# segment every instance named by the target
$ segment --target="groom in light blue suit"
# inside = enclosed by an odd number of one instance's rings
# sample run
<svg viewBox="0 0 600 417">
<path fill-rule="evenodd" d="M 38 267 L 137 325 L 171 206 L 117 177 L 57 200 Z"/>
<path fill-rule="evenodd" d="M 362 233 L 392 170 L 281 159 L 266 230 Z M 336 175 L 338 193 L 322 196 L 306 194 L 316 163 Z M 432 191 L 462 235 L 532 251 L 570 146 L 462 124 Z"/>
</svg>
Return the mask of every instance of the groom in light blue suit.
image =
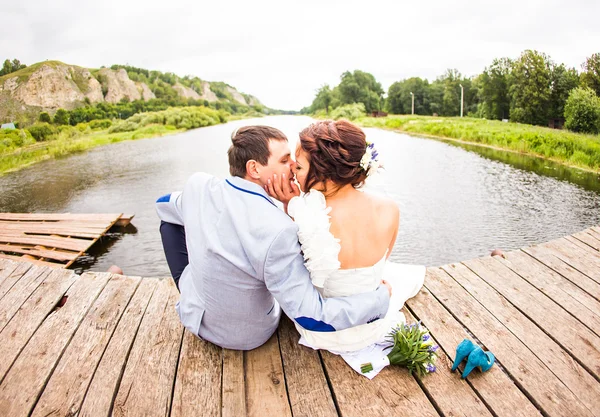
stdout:
<svg viewBox="0 0 600 417">
<path fill-rule="evenodd" d="M 287 214 L 276 206 L 263 188 L 274 175 L 289 179 L 293 179 L 292 168 L 293 164 L 287 139 L 279 130 L 264 126 L 248 126 L 240 129 L 232 135 L 232 144 L 228 152 L 231 177 L 223 180 L 204 173 L 193 174 L 182 191 L 159 197 L 156 206 L 161 222 L 161 235 L 168 264 L 181 294 L 176 308 L 183 324 L 188 330 L 202 338 L 224 348 L 243 350 L 253 349 L 265 343 L 276 330 L 282 310 L 293 320 L 306 329 L 314 331 L 336 331 L 377 320 L 387 313 L 390 295 L 388 286 L 380 285 L 376 291 L 347 297 L 323 299 L 313 286 L 302 255 L 297 235 L 298 228 Z"/>
</svg>

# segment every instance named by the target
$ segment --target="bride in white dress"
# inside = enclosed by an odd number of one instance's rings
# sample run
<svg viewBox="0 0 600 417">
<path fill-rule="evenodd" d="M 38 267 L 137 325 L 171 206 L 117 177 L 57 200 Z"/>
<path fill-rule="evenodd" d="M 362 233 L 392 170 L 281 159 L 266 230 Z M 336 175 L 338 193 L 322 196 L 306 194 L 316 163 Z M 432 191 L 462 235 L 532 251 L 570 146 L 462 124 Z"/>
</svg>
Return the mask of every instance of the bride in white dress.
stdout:
<svg viewBox="0 0 600 417">
<path fill-rule="evenodd" d="M 283 205 L 299 227 L 298 234 L 305 260 L 313 283 L 324 298 L 345 296 L 374 290 L 384 280 L 393 287 L 388 313 L 385 317 L 363 325 L 335 332 L 314 332 L 295 325 L 301 336 L 300 343 L 316 349 L 325 349 L 339 354 L 361 350 L 383 341 L 392 328 L 404 321 L 404 316 L 399 312 L 406 300 L 416 295 L 422 286 L 425 274 L 425 267 L 393 263 L 388 260 L 397 236 L 400 217 L 398 206 L 393 200 L 360 190 L 368 176 L 379 168 L 378 155 L 373 145 L 368 143 L 364 133 L 359 127 L 345 120 L 316 122 L 302 131 L 296 151 L 295 177 L 304 194 L 293 198 Z"/>
</svg>

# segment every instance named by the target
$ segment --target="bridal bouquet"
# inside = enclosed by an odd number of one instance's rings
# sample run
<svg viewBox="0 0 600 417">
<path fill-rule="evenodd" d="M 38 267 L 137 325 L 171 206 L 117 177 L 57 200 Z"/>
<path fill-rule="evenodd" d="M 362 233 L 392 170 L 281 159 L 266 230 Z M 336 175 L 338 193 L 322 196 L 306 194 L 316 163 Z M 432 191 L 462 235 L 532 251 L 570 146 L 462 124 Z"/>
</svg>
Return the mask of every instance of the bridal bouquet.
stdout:
<svg viewBox="0 0 600 417">
<path fill-rule="evenodd" d="M 400 324 L 390 332 L 386 339 L 390 344 L 391 350 L 384 359 L 388 364 L 395 365 L 399 365 L 407 367 L 410 373 L 416 372 L 419 377 L 431 372 L 435 372 L 436 368 L 434 364 L 437 357 L 436 351 L 439 347 L 434 345 L 430 335 L 428 329 L 422 326 L 420 323 L 410 325 L 404 324 Z M 364 374 L 373 370 L 373 363 L 365 363 L 361 365 L 361 372 Z"/>
</svg>

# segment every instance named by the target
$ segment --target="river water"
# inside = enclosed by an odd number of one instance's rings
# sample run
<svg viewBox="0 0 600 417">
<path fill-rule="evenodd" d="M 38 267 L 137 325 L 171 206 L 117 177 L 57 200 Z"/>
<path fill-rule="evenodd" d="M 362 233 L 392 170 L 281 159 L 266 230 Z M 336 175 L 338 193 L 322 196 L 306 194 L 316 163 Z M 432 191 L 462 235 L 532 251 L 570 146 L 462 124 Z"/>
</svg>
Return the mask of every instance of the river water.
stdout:
<svg viewBox="0 0 600 417">
<path fill-rule="evenodd" d="M 400 205 L 401 224 L 392 260 L 434 266 L 486 255 L 495 248 L 510 250 L 550 240 L 600 223 L 600 182 L 597 175 L 569 169 L 538 159 L 471 146 L 463 146 L 376 129 L 365 129 L 368 139 L 375 143 L 386 166 L 383 190 Z M 311 122 L 311 118 L 296 116 L 276 116 L 252 120 L 237 121 L 165 137 L 117 143 L 59 159 L 42 162 L 26 169 L 0 177 L 0 212 L 136 213 L 132 225 L 104 238 L 73 266 L 79 272 L 86 270 L 103 271 L 113 264 L 121 266 L 127 275 L 164 276 L 169 275 L 158 232 L 159 221 L 155 213 L 154 202 L 159 196 L 182 188 L 191 173 L 202 171 L 223 177 L 228 175 L 226 152 L 229 146 L 231 132 L 241 125 L 264 124 L 279 128 L 288 135 L 293 149 L 299 131 Z"/>
</svg>

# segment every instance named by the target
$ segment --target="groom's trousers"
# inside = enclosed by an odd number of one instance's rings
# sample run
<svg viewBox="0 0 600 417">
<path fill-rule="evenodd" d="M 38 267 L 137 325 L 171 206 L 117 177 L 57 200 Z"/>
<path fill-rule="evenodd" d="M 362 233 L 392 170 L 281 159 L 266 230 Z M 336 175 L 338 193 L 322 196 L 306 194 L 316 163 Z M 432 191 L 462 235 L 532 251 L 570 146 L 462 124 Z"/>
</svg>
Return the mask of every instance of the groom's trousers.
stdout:
<svg viewBox="0 0 600 417">
<path fill-rule="evenodd" d="M 161 221 L 160 230 L 161 238 L 166 259 L 172 276 L 178 289 L 179 289 L 179 280 L 183 271 L 189 262 L 185 236 L 185 230 L 183 226 Z"/>
</svg>

